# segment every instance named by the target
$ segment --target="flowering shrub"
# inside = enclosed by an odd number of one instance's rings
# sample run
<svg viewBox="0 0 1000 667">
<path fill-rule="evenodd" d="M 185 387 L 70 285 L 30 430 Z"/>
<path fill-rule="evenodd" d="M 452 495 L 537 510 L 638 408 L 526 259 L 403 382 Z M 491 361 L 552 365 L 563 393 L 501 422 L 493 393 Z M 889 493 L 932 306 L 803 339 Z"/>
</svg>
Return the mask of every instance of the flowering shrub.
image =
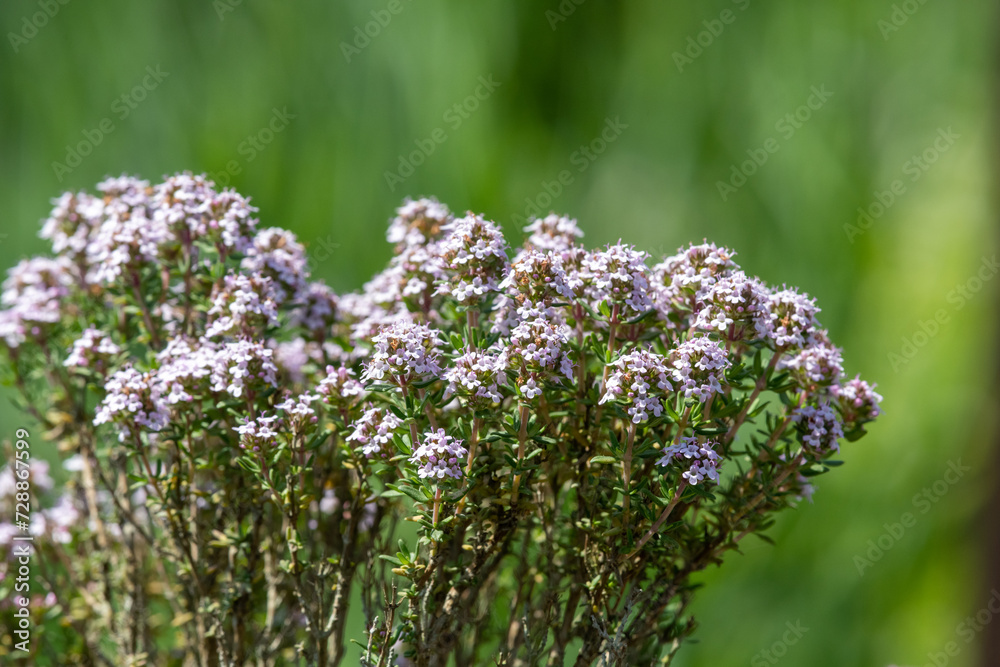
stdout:
<svg viewBox="0 0 1000 667">
<path fill-rule="evenodd" d="M 475 214 L 457 218 L 436 200 L 406 201 L 388 227 L 394 258 L 359 292 L 340 296 L 309 278 L 304 248 L 289 231 L 261 228 L 247 199 L 186 173 L 155 184 L 127 177 L 106 180 L 96 194 L 66 193 L 41 229 L 56 255 L 18 263 L 3 285 L 0 337 L 9 379 L 65 457 L 71 480 L 56 502 L 46 470 L 32 469 L 34 503 L 52 501 L 29 526 L 42 564 L 33 613 L 45 638 L 34 644 L 38 664 L 230 666 L 343 663 L 350 618 L 362 665 L 666 665 L 696 625 L 686 610 L 694 589 L 691 577 L 773 523 L 773 514 L 812 492 L 808 479 L 829 469 L 841 439 L 856 440 L 879 413 L 880 396 L 862 379 L 845 380 L 839 352 L 818 322 L 815 301 L 791 288 L 773 289 L 738 269 L 732 251 L 709 244 L 694 245 L 652 267 L 647 254 L 623 244 L 588 250 L 574 221 L 553 215 L 531 222 L 524 246 L 512 251 L 497 225 Z M 14 525 L 0 523 L 0 592 L 9 599 Z M 1 521 L 9 520 L 13 466 L 0 473 Z"/>
</svg>

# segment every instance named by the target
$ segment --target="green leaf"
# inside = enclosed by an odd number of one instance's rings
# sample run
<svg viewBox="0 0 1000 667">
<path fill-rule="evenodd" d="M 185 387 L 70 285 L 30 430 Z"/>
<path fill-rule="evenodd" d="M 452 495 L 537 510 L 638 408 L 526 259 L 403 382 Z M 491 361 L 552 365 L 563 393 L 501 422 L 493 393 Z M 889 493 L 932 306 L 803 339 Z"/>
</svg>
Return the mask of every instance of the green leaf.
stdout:
<svg viewBox="0 0 1000 667">
<path fill-rule="evenodd" d="M 619 460 L 617 458 L 610 456 L 595 456 L 590 459 L 590 464 L 613 464 L 618 463 Z"/>
</svg>

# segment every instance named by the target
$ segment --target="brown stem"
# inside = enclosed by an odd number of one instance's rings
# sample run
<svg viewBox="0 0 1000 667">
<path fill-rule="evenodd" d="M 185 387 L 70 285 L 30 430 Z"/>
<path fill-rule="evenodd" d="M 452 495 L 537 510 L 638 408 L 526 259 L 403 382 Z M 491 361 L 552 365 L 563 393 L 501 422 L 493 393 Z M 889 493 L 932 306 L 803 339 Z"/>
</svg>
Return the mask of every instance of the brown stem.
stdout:
<svg viewBox="0 0 1000 667">
<path fill-rule="evenodd" d="M 624 560 L 628 560 L 634 557 L 659 529 L 669 516 L 679 501 L 687 485 L 687 481 L 683 477 L 673 498 L 650 529 L 641 539 L 633 551 L 628 554 Z"/>
<path fill-rule="evenodd" d="M 518 454 L 517 461 L 519 468 L 524 458 L 527 438 L 527 431 L 529 415 L 529 405 L 522 403 L 520 406 L 519 416 L 520 420 L 519 439 Z M 511 496 L 511 505 L 517 504 L 519 490 L 521 479 L 521 475 L 517 474 L 514 478 Z"/>
<path fill-rule="evenodd" d="M 628 526 L 630 518 L 630 496 L 631 468 L 633 449 L 637 426 L 633 421 L 629 426 L 627 445 L 624 456 L 623 465 L 624 496 L 623 500 L 625 521 L 625 525 Z"/>
</svg>

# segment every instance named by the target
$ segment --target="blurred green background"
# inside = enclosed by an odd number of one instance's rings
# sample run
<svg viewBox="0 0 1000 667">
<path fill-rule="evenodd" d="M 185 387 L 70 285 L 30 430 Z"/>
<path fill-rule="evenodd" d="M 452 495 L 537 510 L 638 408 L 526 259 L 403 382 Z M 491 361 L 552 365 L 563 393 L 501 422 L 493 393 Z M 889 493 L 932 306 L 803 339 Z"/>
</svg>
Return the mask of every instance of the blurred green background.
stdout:
<svg viewBox="0 0 1000 667">
<path fill-rule="evenodd" d="M 576 216 L 594 246 L 621 238 L 659 257 L 702 237 L 737 249 L 742 266 L 772 283 L 788 282 L 814 294 L 849 370 L 879 384 L 886 413 L 864 441 L 843 447 L 847 465 L 819 481 L 814 501 L 784 515 L 771 532 L 776 548 L 757 540 L 702 577 L 707 584 L 693 608 L 702 628 L 682 653 L 681 666 L 752 665 L 997 665 L 985 648 L 1000 632 L 1000 622 L 969 633 L 958 625 L 989 602 L 999 566 L 984 549 L 997 528 L 995 431 L 996 299 L 993 100 L 997 12 L 990 2 L 723 0 L 701 3 L 518 2 L 437 0 L 309 2 L 179 0 L 155 3 L 9 0 L 0 6 L 0 267 L 46 250 L 35 234 L 53 196 L 125 172 L 153 179 L 182 169 L 211 172 L 254 198 L 264 224 L 291 228 L 310 246 L 314 274 L 344 291 L 358 287 L 388 259 L 384 225 L 404 195 L 434 194 L 459 212 L 470 208 L 502 223 L 515 242 L 528 204 Z M 0 416 L 8 434 L 28 420 L 5 401 Z M 969 468 L 954 484 L 935 484 L 957 460 Z M 788 629 L 799 623 L 801 638 L 766 654 Z M 892 527 L 909 511 L 916 521 L 899 535 Z M 959 655 L 934 657 L 955 641 Z M 859 207 L 873 214 L 859 225 Z"/>
</svg>

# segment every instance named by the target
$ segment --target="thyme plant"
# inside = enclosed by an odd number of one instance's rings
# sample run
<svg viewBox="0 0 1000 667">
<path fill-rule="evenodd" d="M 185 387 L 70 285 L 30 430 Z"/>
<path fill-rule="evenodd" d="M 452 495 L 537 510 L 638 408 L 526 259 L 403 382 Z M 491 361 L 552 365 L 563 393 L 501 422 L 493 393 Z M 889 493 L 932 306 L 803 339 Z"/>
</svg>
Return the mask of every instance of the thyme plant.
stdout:
<svg viewBox="0 0 1000 667">
<path fill-rule="evenodd" d="M 792 287 L 772 288 L 740 270 L 730 249 L 695 244 L 658 263 L 627 244 L 588 250 L 575 221 L 554 214 L 531 222 L 524 245 L 511 249 L 498 226 L 478 215 L 456 216 L 435 199 L 406 200 L 389 226 L 390 263 L 357 293 L 339 295 L 309 277 L 305 249 L 289 231 L 260 227 L 248 199 L 197 176 L 181 173 L 155 185 L 130 177 L 106 179 L 95 194 L 62 194 L 41 231 L 55 254 L 18 263 L 3 285 L 0 331 L 6 374 L 47 439 L 57 443 L 70 478 L 58 497 L 43 463 L 19 466 L 12 452 L 0 480 L 0 598 L 13 594 L 12 536 L 32 533 L 38 574 L 29 597 L 38 640 L 30 648 L 39 665 L 343 665 L 353 640 L 363 667 L 473 665 L 667 665 L 696 625 L 688 610 L 695 575 L 773 524 L 775 514 L 811 493 L 810 479 L 836 465 L 839 440 L 856 440 L 880 411 L 873 385 L 844 375 L 840 353 L 818 322 L 815 301 Z M 31 487 L 31 527 L 11 524 L 15 491 Z"/>
</svg>

